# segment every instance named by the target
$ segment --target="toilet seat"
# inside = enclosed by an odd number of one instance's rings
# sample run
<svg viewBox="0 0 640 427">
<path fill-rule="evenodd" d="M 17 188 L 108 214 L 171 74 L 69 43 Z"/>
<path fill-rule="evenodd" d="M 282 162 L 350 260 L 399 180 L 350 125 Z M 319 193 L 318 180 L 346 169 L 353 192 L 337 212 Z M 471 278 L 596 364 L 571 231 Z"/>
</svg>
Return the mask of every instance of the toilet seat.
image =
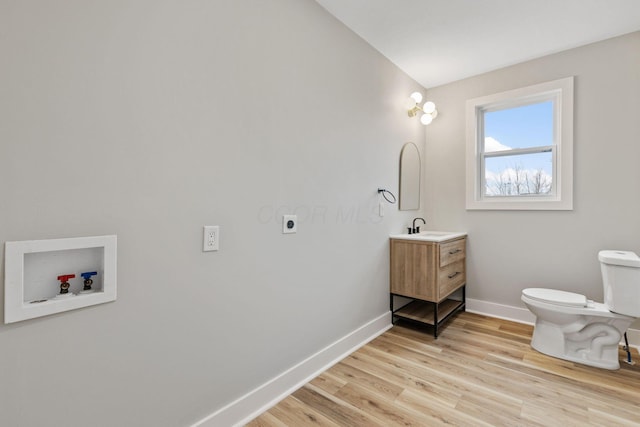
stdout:
<svg viewBox="0 0 640 427">
<path fill-rule="evenodd" d="M 588 301 L 585 295 L 553 289 L 541 288 L 528 288 L 523 290 L 523 295 L 533 300 L 549 304 L 569 307 L 582 308 L 588 306 Z"/>
</svg>

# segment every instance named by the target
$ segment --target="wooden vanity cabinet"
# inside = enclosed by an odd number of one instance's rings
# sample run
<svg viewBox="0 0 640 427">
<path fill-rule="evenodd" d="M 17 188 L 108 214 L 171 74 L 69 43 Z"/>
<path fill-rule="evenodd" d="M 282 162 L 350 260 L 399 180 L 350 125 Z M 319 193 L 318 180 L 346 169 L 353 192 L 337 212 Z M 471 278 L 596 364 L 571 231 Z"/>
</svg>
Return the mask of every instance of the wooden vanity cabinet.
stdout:
<svg viewBox="0 0 640 427">
<path fill-rule="evenodd" d="M 465 309 L 466 262 L 466 236 L 443 242 L 436 242 L 391 238 L 390 243 L 390 306 L 392 313 L 392 324 L 399 318 L 407 319 L 434 326 L 434 337 L 437 338 L 438 326 L 456 312 Z M 394 305 L 395 296 L 400 296 L 412 299 L 412 301 L 396 309 Z M 448 297 L 461 288 L 461 299 L 453 299 Z"/>
</svg>

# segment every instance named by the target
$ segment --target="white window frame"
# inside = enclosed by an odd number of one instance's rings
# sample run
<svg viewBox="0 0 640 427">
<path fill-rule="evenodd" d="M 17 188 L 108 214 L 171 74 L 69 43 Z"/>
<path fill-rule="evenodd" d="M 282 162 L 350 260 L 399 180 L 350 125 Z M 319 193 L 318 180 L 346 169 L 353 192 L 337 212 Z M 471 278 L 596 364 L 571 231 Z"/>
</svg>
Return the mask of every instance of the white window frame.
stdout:
<svg viewBox="0 0 640 427">
<path fill-rule="evenodd" d="M 468 100 L 466 104 L 467 124 L 466 137 L 467 141 L 466 154 L 466 210 L 573 210 L 573 76 L 557 80 Z M 552 151 L 552 189 L 549 194 L 541 195 L 485 196 L 484 145 L 484 113 L 504 109 L 522 106 L 552 100 L 553 102 L 554 126 L 552 146 L 518 149 L 501 152 L 491 152 L 487 157 Z"/>
</svg>

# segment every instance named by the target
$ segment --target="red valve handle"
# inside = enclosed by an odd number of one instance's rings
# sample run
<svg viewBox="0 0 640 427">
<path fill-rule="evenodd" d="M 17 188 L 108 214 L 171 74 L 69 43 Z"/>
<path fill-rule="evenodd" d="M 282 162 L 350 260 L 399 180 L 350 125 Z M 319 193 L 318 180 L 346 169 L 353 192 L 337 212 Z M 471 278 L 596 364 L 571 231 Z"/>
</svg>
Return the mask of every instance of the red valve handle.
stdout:
<svg viewBox="0 0 640 427">
<path fill-rule="evenodd" d="M 68 275 L 61 275 L 57 277 L 57 279 L 64 283 L 65 282 L 72 278 L 75 278 L 76 276 L 75 274 L 72 274 Z"/>
</svg>

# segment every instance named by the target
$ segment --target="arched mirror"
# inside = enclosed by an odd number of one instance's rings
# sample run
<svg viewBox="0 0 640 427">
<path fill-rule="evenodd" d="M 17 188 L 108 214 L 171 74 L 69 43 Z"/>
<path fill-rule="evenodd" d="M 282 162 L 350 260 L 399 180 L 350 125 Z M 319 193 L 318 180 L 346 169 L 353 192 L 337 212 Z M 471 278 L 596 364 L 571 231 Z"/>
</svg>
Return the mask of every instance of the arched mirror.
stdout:
<svg viewBox="0 0 640 427">
<path fill-rule="evenodd" d="M 400 157 L 400 173 L 399 210 L 418 210 L 420 207 L 420 181 L 421 163 L 420 154 L 416 145 L 412 142 L 408 142 L 403 146 Z"/>
</svg>

